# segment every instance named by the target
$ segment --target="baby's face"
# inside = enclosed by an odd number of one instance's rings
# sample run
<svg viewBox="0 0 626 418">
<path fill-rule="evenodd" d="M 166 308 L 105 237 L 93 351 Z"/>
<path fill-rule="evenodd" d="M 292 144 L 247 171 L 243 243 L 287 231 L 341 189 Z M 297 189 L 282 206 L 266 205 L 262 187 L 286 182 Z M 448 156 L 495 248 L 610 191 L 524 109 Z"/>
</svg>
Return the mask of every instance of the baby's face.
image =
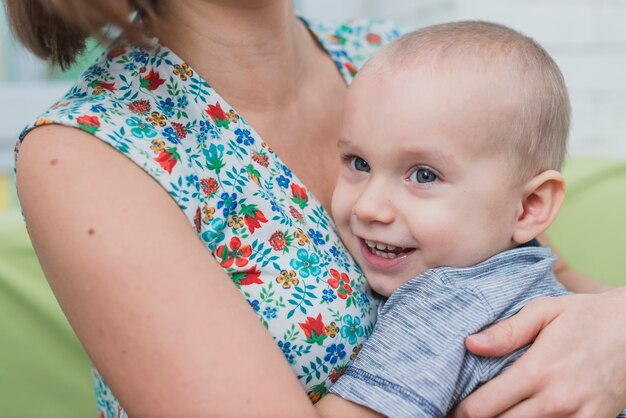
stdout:
<svg viewBox="0 0 626 418">
<path fill-rule="evenodd" d="M 494 135 L 503 135 L 509 120 L 507 98 L 511 94 L 504 83 L 501 88 L 487 74 L 437 73 L 412 69 L 411 72 L 395 70 L 385 74 L 366 73 L 359 75 L 349 89 L 344 114 L 342 137 L 339 148 L 343 160 L 332 202 L 333 215 L 342 239 L 365 273 L 372 288 L 381 295 L 388 296 L 401 285 L 427 269 L 440 266 L 464 267 L 472 265 L 515 245 L 512 239 L 515 219 L 521 205 L 522 189 L 510 181 L 511 159 L 495 144 L 506 139 Z"/>
</svg>

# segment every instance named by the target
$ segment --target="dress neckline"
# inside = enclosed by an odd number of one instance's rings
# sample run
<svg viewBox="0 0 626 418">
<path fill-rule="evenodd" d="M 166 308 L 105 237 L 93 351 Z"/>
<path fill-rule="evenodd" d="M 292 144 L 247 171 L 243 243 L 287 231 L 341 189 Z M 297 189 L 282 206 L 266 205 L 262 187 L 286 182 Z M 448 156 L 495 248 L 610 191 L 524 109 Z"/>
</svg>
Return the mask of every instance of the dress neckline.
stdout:
<svg viewBox="0 0 626 418">
<path fill-rule="evenodd" d="M 316 43 L 327 55 L 333 62 L 344 82 L 349 85 L 356 73 L 356 68 L 342 44 L 337 42 L 332 42 L 334 35 L 331 30 L 318 22 L 299 17 Z M 157 54 L 159 49 L 167 51 L 170 55 L 171 67 L 186 65 L 195 74 L 198 80 L 208 88 L 214 101 L 220 104 L 223 110 L 230 109 L 236 113 L 250 132 L 251 137 L 258 141 L 267 145 L 266 149 L 280 165 L 290 170 L 291 169 L 275 151 L 271 147 L 248 121 L 203 77 L 183 60 L 181 57 L 168 47 L 157 42 Z M 328 211 L 311 191 L 307 185 L 299 179 L 300 178 L 293 172 L 294 179 L 307 190 L 309 196 L 322 211 L 325 216 L 333 223 L 332 217 Z M 207 105 L 216 104 L 207 102 Z M 251 144 L 246 146 L 250 148 Z"/>
</svg>

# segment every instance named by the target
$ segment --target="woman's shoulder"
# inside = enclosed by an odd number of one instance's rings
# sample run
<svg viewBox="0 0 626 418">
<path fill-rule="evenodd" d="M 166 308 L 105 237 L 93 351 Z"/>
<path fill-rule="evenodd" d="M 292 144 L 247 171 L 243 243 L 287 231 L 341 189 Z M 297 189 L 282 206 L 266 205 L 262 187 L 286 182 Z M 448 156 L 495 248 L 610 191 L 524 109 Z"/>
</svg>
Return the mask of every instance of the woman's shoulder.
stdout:
<svg viewBox="0 0 626 418">
<path fill-rule="evenodd" d="M 336 61 L 342 57 L 348 59 L 354 68 L 347 68 L 355 72 L 375 53 L 385 45 L 399 37 L 402 34 L 393 20 L 380 18 L 360 18 L 360 19 L 325 21 L 310 19 L 303 19 L 322 44 Z"/>
<path fill-rule="evenodd" d="M 15 150 L 17 158 L 23 140 L 28 133 L 43 125 L 57 125 L 79 129 L 106 143 L 128 157 L 162 185 L 170 193 L 192 171 L 186 161 L 186 151 L 206 106 L 200 100 L 208 94 L 209 85 L 194 74 L 191 69 L 168 49 L 155 45 L 150 47 L 128 46 L 110 49 L 104 53 L 82 73 L 77 81 L 64 96 L 22 131 Z"/>
</svg>

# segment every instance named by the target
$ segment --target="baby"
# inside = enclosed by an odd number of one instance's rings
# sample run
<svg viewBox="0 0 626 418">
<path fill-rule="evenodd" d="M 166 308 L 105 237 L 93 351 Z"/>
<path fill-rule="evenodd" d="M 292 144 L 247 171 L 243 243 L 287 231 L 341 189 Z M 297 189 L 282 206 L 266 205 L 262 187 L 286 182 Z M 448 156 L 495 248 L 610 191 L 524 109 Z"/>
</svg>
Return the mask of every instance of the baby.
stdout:
<svg viewBox="0 0 626 418">
<path fill-rule="evenodd" d="M 347 94 L 340 151 L 343 161 L 332 203 L 333 215 L 343 241 L 363 269 L 373 290 L 389 298 L 379 311 L 379 321 L 353 364 L 317 405 L 323 416 L 345 416 L 442 417 L 475 389 L 504 370 L 523 353 L 522 349 L 505 358 L 482 358 L 465 351 L 464 338 L 517 312 L 534 297 L 567 294 L 553 275 L 554 256 L 534 239 L 554 221 L 564 197 L 564 180 L 559 172 L 565 153 L 570 114 L 568 95 L 560 70 L 545 50 L 531 39 L 501 25 L 483 22 L 461 22 L 434 26 L 411 33 L 384 48 L 359 72 Z"/>
</svg>

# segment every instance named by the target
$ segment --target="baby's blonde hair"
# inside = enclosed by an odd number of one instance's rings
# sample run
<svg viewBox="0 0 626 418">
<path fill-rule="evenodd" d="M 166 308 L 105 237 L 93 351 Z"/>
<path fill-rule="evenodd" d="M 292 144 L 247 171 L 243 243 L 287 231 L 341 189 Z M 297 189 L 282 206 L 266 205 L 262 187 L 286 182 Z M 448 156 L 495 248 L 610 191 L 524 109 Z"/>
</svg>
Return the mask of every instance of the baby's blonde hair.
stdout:
<svg viewBox="0 0 626 418">
<path fill-rule="evenodd" d="M 362 71 L 377 70 L 392 71 L 397 68 L 408 68 L 426 55 L 437 66 L 445 65 L 450 59 L 459 58 L 472 60 L 483 66 L 499 69 L 513 83 L 519 98 L 510 126 L 504 134 L 506 141 L 512 145 L 505 148 L 518 163 L 517 168 L 511 174 L 516 180 L 523 180 L 549 169 L 560 170 L 565 155 L 570 119 L 570 104 L 563 76 L 556 63 L 542 47 L 532 39 L 503 25 L 481 21 L 463 21 L 441 24 L 423 28 L 405 35 L 387 46 L 368 63 Z"/>
</svg>

